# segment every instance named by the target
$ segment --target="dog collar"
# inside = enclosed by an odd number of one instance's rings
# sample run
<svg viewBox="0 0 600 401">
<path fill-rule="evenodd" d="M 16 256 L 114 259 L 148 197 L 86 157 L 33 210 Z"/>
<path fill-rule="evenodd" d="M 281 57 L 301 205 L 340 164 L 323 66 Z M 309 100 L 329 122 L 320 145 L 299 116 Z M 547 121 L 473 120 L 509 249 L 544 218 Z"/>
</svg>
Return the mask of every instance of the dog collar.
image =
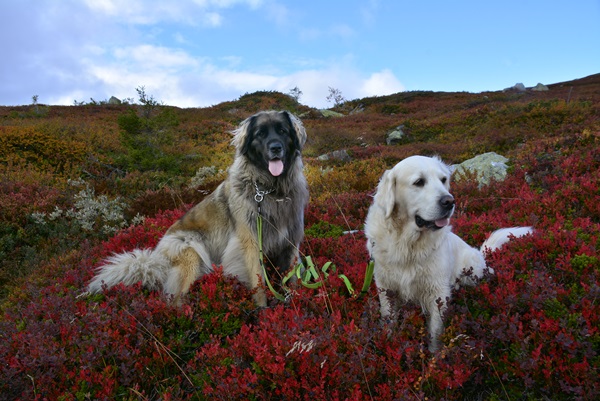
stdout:
<svg viewBox="0 0 600 401">
<path fill-rule="evenodd" d="M 273 192 L 274 190 L 273 188 L 268 190 L 260 190 L 255 180 L 254 183 L 254 184 L 256 192 L 254 196 L 255 201 L 258 203 L 262 202 L 265 196 Z"/>
</svg>

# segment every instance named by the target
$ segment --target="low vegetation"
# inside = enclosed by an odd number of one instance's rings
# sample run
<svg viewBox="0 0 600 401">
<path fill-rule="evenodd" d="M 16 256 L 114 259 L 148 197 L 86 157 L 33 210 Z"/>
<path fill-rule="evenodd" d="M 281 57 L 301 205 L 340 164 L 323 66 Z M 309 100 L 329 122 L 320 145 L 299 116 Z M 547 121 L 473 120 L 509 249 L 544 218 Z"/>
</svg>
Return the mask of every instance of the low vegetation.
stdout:
<svg viewBox="0 0 600 401">
<path fill-rule="evenodd" d="M 68 107 L 38 105 L 0 108 L 0 399 L 13 400 L 149 400 L 260 399 L 273 400 L 514 399 L 591 400 L 600 398 L 600 202 L 600 75 L 552 86 L 548 92 L 441 93 L 415 92 L 341 102 L 334 107 L 346 116 L 325 119 L 318 111 L 299 104 L 295 97 L 273 92 L 248 93 L 237 100 L 202 109 L 180 109 L 161 105 L 143 92 L 146 103 L 76 105 Z M 271 297 L 266 309 L 256 309 L 249 290 L 219 269 L 195 283 L 183 307 L 174 307 L 160 294 L 135 286 L 120 286 L 96 296 L 79 296 L 102 259 L 116 252 L 155 245 L 168 226 L 219 184 L 233 158 L 228 131 L 249 115 L 263 109 L 287 109 L 302 117 L 309 136 L 304 160 L 312 197 L 306 213 L 306 237 L 300 248 L 319 267 L 332 260 L 337 269 L 318 290 L 293 285 L 293 294 L 285 304 Z M 456 290 L 447 313 L 441 352 L 429 354 L 424 319 L 417 305 L 406 305 L 396 327 L 381 321 L 375 286 L 362 298 L 349 293 L 339 274 L 346 275 L 356 289 L 362 286 L 368 258 L 362 226 L 381 172 L 410 154 L 438 154 L 451 164 L 488 151 L 495 151 L 511 158 L 508 179 L 479 188 L 476 182 L 464 180 L 452 186 L 458 203 L 453 230 L 475 247 L 483 241 L 487 233 L 501 226 L 534 225 L 536 234 L 515 240 L 487 258 L 497 274 L 485 277 L 476 287 Z M 385 145 L 385 133 L 403 124 L 407 137 L 401 145 Z M 346 149 L 352 161 L 317 161 L 319 154 Z"/>
</svg>

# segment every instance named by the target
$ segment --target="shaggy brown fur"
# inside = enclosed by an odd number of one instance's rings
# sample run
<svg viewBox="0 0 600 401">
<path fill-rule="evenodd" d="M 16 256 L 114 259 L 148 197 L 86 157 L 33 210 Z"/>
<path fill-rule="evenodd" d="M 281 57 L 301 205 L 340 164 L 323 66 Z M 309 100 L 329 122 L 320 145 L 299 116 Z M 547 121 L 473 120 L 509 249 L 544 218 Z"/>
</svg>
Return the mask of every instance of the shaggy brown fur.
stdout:
<svg viewBox="0 0 600 401">
<path fill-rule="evenodd" d="M 162 290 L 177 300 L 188 291 L 193 282 L 216 266 L 222 265 L 225 273 L 236 277 L 250 288 L 257 288 L 264 279 L 259 259 L 256 222 L 259 205 L 263 221 L 263 251 L 269 264 L 278 269 L 287 270 L 297 257 L 299 244 L 303 238 L 304 224 L 304 210 L 308 201 L 308 191 L 300 152 L 306 140 L 306 132 L 300 120 L 287 111 L 269 111 L 255 114 L 244 121 L 233 133 L 232 143 L 236 148 L 236 157 L 226 180 L 212 193 L 171 226 L 154 249 L 139 250 L 110 257 L 89 285 L 88 291 L 93 292 L 122 283 L 129 285 L 140 281 L 149 288 Z M 266 304 L 265 293 L 259 289 L 255 296 L 256 303 L 262 307 Z"/>
</svg>

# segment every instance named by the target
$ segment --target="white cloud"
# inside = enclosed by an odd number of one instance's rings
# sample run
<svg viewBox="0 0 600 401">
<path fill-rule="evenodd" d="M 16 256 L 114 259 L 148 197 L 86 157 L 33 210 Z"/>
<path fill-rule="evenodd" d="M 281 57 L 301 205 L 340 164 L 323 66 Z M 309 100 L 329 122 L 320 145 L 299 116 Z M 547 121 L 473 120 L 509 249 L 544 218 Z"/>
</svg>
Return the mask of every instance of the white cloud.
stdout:
<svg viewBox="0 0 600 401">
<path fill-rule="evenodd" d="M 232 71 L 222 70 L 224 71 L 216 71 L 212 74 L 210 74 L 215 81 L 216 84 L 225 89 L 233 89 L 246 92 L 251 91 L 255 91 L 265 89 L 274 89 L 279 78 L 272 75 L 253 73 L 254 72 Z"/>
<path fill-rule="evenodd" d="M 184 107 L 206 106 L 234 99 L 245 93 L 263 90 L 275 90 L 286 93 L 293 87 L 298 86 L 304 93 L 301 99 L 305 104 L 325 107 L 329 86 L 339 88 L 344 95 L 356 97 L 364 92 L 361 87 L 373 88 L 360 74 L 345 66 L 314 69 L 302 69 L 291 73 L 271 72 L 268 66 L 255 71 L 245 70 L 243 60 L 238 57 L 222 58 L 223 66 L 218 65 L 206 58 L 195 57 L 183 50 L 145 44 L 141 45 L 118 48 L 112 51 L 113 60 L 103 58 L 101 49 L 94 49 L 89 58 L 83 61 L 84 69 L 81 75 L 102 93 L 96 100 L 116 96 L 120 98 L 135 97 L 134 88 L 144 85 L 147 92 L 166 104 Z M 79 91 L 70 93 L 67 98 L 70 105 L 74 99 L 83 100 Z M 380 81 L 392 81 L 393 75 L 388 72 Z M 342 65 L 351 61 L 350 57 L 341 60 Z M 65 97 L 61 96 L 58 100 L 64 103 Z"/>
<path fill-rule="evenodd" d="M 223 21 L 223 17 L 219 14 L 215 12 L 209 12 L 205 14 L 204 19 L 205 24 L 212 27 L 216 27 L 221 26 Z"/>
<path fill-rule="evenodd" d="M 221 57 L 220 60 L 226 63 L 229 67 L 230 68 L 236 68 L 243 64 L 243 58 L 240 56 L 224 56 L 226 57 Z"/>
<path fill-rule="evenodd" d="M 199 62 L 187 53 L 181 50 L 155 46 L 151 45 L 141 45 L 137 46 L 116 49 L 114 54 L 119 62 L 124 62 L 128 64 L 133 64 L 138 68 L 144 70 L 148 70 L 165 68 L 169 69 L 178 68 L 187 68 L 196 66 Z"/>
<path fill-rule="evenodd" d="M 296 86 L 303 92 L 300 101 L 305 104 L 315 107 L 329 107 L 333 105 L 325 100 L 329 94 L 329 87 L 338 89 L 346 100 L 351 100 L 359 98 L 384 95 L 399 92 L 404 90 L 403 86 L 390 70 L 386 70 L 367 76 L 348 65 L 341 65 L 327 69 L 301 71 L 281 79 L 281 84 L 277 90 L 286 93 L 292 88 Z"/>
<path fill-rule="evenodd" d="M 326 99 L 330 87 L 340 90 L 343 96 L 349 100 L 370 96 L 390 94 L 404 90 L 403 86 L 390 70 L 384 70 L 367 76 L 351 66 L 351 58 L 344 59 L 328 67 L 296 70 L 288 73 L 279 73 L 248 71 L 239 68 L 244 63 L 235 64 L 227 63 L 225 67 L 218 66 L 206 59 L 195 58 L 183 51 L 146 45 L 133 48 L 123 48 L 115 52 L 116 58 L 114 62 L 101 64 L 88 62 L 86 75 L 101 87 L 107 98 L 114 95 L 120 98 L 135 97 L 134 88 L 144 85 L 147 92 L 166 104 L 182 107 L 203 107 L 235 99 L 244 94 L 264 90 L 275 90 L 287 94 L 291 88 L 298 87 L 303 93 L 300 100 L 303 104 L 320 108 L 332 106 Z M 72 94 L 68 96 L 68 104 L 72 103 Z"/>
<path fill-rule="evenodd" d="M 87 7 L 94 12 L 124 22 L 142 25 L 149 25 L 161 22 L 179 22 L 195 26 L 200 20 L 205 26 L 218 27 L 223 23 L 223 16 L 215 10 L 227 9 L 237 5 L 245 5 L 252 9 L 257 9 L 263 4 L 263 0 L 192 0 L 167 2 L 163 0 L 129 0 L 125 1 L 115 0 L 84 0 Z"/>
<path fill-rule="evenodd" d="M 117 13 L 118 7 L 115 0 L 85 0 L 86 5 L 91 9 L 95 11 L 109 15 L 114 15 Z"/>
<path fill-rule="evenodd" d="M 182 107 L 202 107 L 236 99 L 243 94 L 263 90 L 275 90 L 285 93 L 297 86 L 303 93 L 299 101 L 312 107 L 328 107 L 327 97 L 329 86 L 338 89 L 347 100 L 396 92 L 404 89 L 391 70 L 382 70 L 373 74 L 357 70 L 355 59 L 351 54 L 331 60 L 290 51 L 277 57 L 277 65 L 268 64 L 256 65 L 257 60 L 244 58 L 244 53 L 232 46 L 229 54 L 212 59 L 202 54 L 192 53 L 198 50 L 194 42 L 188 42 L 197 26 L 178 25 L 179 31 L 164 35 L 175 39 L 175 47 L 169 47 L 163 42 L 152 43 L 160 36 L 152 34 L 153 30 L 168 29 L 168 25 L 136 26 L 140 24 L 181 21 L 185 23 L 218 26 L 229 15 L 221 11 L 226 8 L 240 5 L 251 8 L 261 8 L 262 15 L 278 24 L 291 20 L 291 15 L 285 7 L 272 0 L 216 0 L 169 2 L 154 0 L 88 0 L 84 3 L 72 0 L 78 16 L 74 19 L 70 7 L 49 6 L 53 12 L 40 12 L 39 20 L 26 33 L 16 19 L 4 30 L 19 33 L 20 42 L 9 41 L 4 52 L 13 62 L 0 67 L 0 101 L 4 104 L 25 104 L 35 93 L 43 103 L 72 105 L 73 101 L 104 100 L 114 96 L 121 98 L 136 98 L 135 87 L 144 86 L 147 92 L 166 104 Z M 314 28 L 306 37 L 340 36 L 345 37 L 356 35 L 349 26 Z M 30 15 L 26 5 L 17 9 L 20 22 Z"/>
<path fill-rule="evenodd" d="M 124 2 L 116 0 L 85 0 L 85 4 L 95 15 L 107 17 L 135 24 L 147 25 L 155 23 L 162 20 L 181 20 L 183 15 L 180 8 L 153 1 L 131 0 Z"/>
<path fill-rule="evenodd" d="M 363 82 L 361 90 L 364 95 L 360 97 L 388 95 L 406 90 L 403 86 L 389 69 L 385 69 L 381 71 L 374 73 L 367 79 Z"/>
<path fill-rule="evenodd" d="M 298 29 L 298 36 L 300 40 L 305 41 L 312 41 L 321 40 L 325 38 L 328 40 L 341 38 L 342 39 L 349 39 L 356 36 L 356 33 L 354 29 L 348 25 L 344 24 L 337 24 L 333 25 L 324 30 L 318 28 L 310 27 L 303 27 Z"/>
<path fill-rule="evenodd" d="M 202 58 L 195 58 L 181 50 L 149 45 L 142 45 L 131 47 L 114 49 L 114 61 L 105 61 L 88 59 L 84 61 L 85 65 L 83 75 L 96 82 L 96 86 L 106 97 L 115 96 L 122 99 L 135 96 L 134 89 L 140 86 L 144 86 L 149 94 L 166 104 L 184 107 L 198 106 L 202 99 L 198 99 L 186 84 L 185 79 L 196 74 L 201 76 L 206 72 L 205 63 Z"/>
</svg>

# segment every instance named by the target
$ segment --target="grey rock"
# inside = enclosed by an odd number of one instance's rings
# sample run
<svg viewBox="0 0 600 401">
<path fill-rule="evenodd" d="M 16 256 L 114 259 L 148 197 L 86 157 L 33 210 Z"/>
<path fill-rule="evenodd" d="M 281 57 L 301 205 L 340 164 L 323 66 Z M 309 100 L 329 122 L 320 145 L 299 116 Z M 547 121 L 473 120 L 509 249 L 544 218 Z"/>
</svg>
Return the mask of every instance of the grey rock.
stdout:
<svg viewBox="0 0 600 401">
<path fill-rule="evenodd" d="M 518 83 L 513 86 L 505 89 L 504 88 L 505 93 L 507 91 L 526 92 L 526 88 L 524 84 L 522 83 Z"/>
<path fill-rule="evenodd" d="M 480 187 L 489 184 L 491 180 L 502 181 L 506 178 L 508 167 L 506 163 L 510 160 L 509 159 L 494 152 L 488 152 L 467 160 L 460 164 L 451 166 L 455 169 L 454 176 L 457 181 L 464 178 L 465 172 L 470 172 L 475 174 Z"/>
<path fill-rule="evenodd" d="M 534 87 L 530 89 L 533 91 L 537 91 L 541 92 L 543 91 L 547 91 L 550 89 L 547 86 L 541 83 L 539 83 Z"/>
<path fill-rule="evenodd" d="M 514 85 L 513 88 L 514 89 L 520 92 L 524 92 L 526 89 L 523 83 L 518 83 Z"/>
<path fill-rule="evenodd" d="M 118 105 L 122 104 L 122 101 L 116 97 L 115 96 L 111 96 L 109 100 L 108 99 L 108 104 L 113 105 Z"/>
<path fill-rule="evenodd" d="M 358 104 L 354 109 L 349 112 L 349 115 L 359 114 L 365 111 L 364 106 L 363 104 Z"/>
<path fill-rule="evenodd" d="M 339 117 L 343 117 L 344 115 L 340 113 L 327 109 L 320 109 L 319 111 L 323 116 L 328 118 L 331 117 L 337 118 Z"/>
<path fill-rule="evenodd" d="M 392 145 L 400 143 L 404 138 L 407 135 L 403 132 L 404 126 L 405 125 L 400 125 L 386 135 L 386 141 L 387 145 Z"/>
<path fill-rule="evenodd" d="M 322 155 L 318 156 L 317 159 L 321 161 L 335 160 L 339 160 L 345 162 L 351 161 L 351 157 L 350 156 L 346 150 L 338 150 Z"/>
</svg>

